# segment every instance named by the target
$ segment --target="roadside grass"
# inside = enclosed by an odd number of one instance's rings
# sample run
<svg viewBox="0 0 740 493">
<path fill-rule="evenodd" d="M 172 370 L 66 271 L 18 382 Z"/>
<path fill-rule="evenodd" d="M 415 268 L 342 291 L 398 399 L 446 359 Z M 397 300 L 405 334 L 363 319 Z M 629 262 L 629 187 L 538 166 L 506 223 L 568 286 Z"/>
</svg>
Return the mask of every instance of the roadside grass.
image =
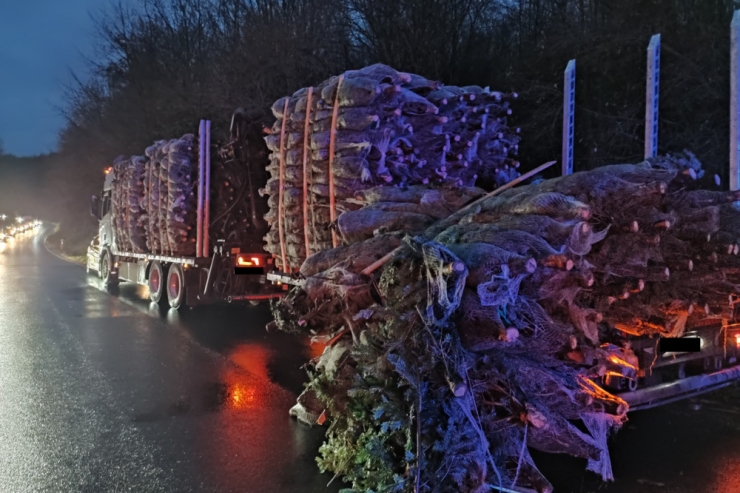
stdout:
<svg viewBox="0 0 740 493">
<path fill-rule="evenodd" d="M 68 260 L 84 265 L 86 261 L 87 248 L 93 237 L 87 229 L 65 227 L 62 225 L 57 230 L 47 237 L 46 244 L 48 248 L 58 255 Z"/>
</svg>

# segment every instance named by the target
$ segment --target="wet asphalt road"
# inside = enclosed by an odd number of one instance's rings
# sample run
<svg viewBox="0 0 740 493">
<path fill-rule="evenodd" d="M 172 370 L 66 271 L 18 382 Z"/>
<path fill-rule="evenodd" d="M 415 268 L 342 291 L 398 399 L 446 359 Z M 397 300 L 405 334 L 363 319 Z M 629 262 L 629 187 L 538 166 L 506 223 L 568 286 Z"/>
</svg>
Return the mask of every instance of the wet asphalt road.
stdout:
<svg viewBox="0 0 740 493">
<path fill-rule="evenodd" d="M 317 352 L 304 341 L 282 334 L 268 334 L 263 330 L 270 317 L 266 307 L 213 307 L 181 313 L 162 310 L 145 300 L 146 288 L 123 284 L 117 297 L 103 291 L 96 277 L 87 276 L 83 268 L 55 258 L 44 249 L 41 232 L 24 236 L 0 251 L 0 492 L 268 492 L 336 492 L 340 485 L 325 487 L 331 476 L 319 474 L 314 459 L 324 431 L 300 425 L 286 415 L 305 379 L 301 365 Z M 557 492 L 653 493 L 740 493 L 740 388 L 731 388 L 698 399 L 635 414 L 611 442 L 615 483 L 605 484 L 585 470 L 585 462 L 564 456 L 534 455 L 539 467 L 553 483 Z"/>
<path fill-rule="evenodd" d="M 136 285 L 121 285 L 118 298 L 101 290 L 96 277 L 86 275 L 84 268 L 59 260 L 46 251 L 41 236 L 28 233 L 6 247 L 0 255 L 0 492 L 191 492 L 335 492 L 339 487 L 325 488 L 331 476 L 319 474 L 314 459 L 324 431 L 303 426 L 287 415 L 306 376 L 300 366 L 312 356 L 310 346 L 285 334 L 267 334 L 264 329 L 270 314 L 265 307 L 254 307 L 196 310 L 180 314 L 149 305 Z"/>
</svg>

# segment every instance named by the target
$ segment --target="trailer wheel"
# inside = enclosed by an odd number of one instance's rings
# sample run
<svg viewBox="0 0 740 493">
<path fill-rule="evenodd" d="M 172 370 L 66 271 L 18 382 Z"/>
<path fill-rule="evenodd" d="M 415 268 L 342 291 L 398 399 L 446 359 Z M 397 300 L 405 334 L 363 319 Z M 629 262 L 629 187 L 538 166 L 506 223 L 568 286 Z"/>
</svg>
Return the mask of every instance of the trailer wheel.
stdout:
<svg viewBox="0 0 740 493">
<path fill-rule="evenodd" d="M 101 259 L 100 276 L 103 280 L 105 286 L 109 289 L 114 289 L 118 284 L 118 277 L 116 273 L 114 273 L 114 257 L 107 250 L 103 252 Z"/>
<path fill-rule="evenodd" d="M 182 268 L 179 264 L 172 264 L 168 270 L 167 279 L 167 295 L 170 307 L 177 309 L 184 307 L 185 303 L 185 283 L 184 274 Z"/>
<path fill-rule="evenodd" d="M 97 269 L 95 274 L 99 279 L 103 279 L 103 268 L 102 270 L 103 261 L 105 253 L 104 251 L 101 251 L 98 256 L 97 263 Z"/>
<path fill-rule="evenodd" d="M 165 274 L 165 270 L 159 261 L 154 261 L 150 267 L 148 279 L 148 284 L 150 296 L 150 300 L 156 303 L 160 303 L 166 299 L 165 294 L 165 285 L 166 279 Z"/>
</svg>

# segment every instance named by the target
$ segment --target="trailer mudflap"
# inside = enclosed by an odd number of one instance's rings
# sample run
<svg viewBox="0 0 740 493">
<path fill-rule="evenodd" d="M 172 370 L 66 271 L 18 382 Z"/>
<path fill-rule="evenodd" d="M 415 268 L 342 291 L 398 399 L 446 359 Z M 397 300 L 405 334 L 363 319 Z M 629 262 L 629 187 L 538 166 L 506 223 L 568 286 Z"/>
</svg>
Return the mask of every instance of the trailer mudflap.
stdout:
<svg viewBox="0 0 740 493">
<path fill-rule="evenodd" d="M 653 386 L 618 395 L 630 405 L 630 411 L 643 410 L 677 401 L 719 389 L 729 385 L 740 378 L 740 364 L 712 373 L 693 376 L 672 382 Z"/>
</svg>

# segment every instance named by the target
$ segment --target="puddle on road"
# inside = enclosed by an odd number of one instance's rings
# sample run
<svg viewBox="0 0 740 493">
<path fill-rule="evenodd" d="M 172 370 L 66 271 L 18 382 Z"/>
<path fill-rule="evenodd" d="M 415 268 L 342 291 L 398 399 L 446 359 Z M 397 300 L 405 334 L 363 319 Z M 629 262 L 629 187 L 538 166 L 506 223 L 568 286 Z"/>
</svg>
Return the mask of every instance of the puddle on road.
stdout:
<svg viewBox="0 0 740 493">
<path fill-rule="evenodd" d="M 274 393 L 286 392 L 274 380 L 270 367 L 281 364 L 274 349 L 258 344 L 239 344 L 226 355 L 228 362 L 221 371 L 220 381 L 203 384 L 191 395 L 183 395 L 168 403 L 160 404 L 158 409 L 135 414 L 132 420 L 136 422 L 152 422 L 177 416 L 194 416 L 224 411 L 255 411 L 274 401 Z"/>
<path fill-rule="evenodd" d="M 213 382 L 204 385 L 192 395 L 184 395 L 177 398 L 168 403 L 163 403 L 153 410 L 134 414 L 130 421 L 137 423 L 151 423 L 175 417 L 191 416 L 195 417 L 218 412 L 228 409 L 238 409 L 244 406 L 234 405 L 247 402 L 249 394 L 249 389 L 238 383 L 230 385 L 225 382 Z"/>
</svg>

